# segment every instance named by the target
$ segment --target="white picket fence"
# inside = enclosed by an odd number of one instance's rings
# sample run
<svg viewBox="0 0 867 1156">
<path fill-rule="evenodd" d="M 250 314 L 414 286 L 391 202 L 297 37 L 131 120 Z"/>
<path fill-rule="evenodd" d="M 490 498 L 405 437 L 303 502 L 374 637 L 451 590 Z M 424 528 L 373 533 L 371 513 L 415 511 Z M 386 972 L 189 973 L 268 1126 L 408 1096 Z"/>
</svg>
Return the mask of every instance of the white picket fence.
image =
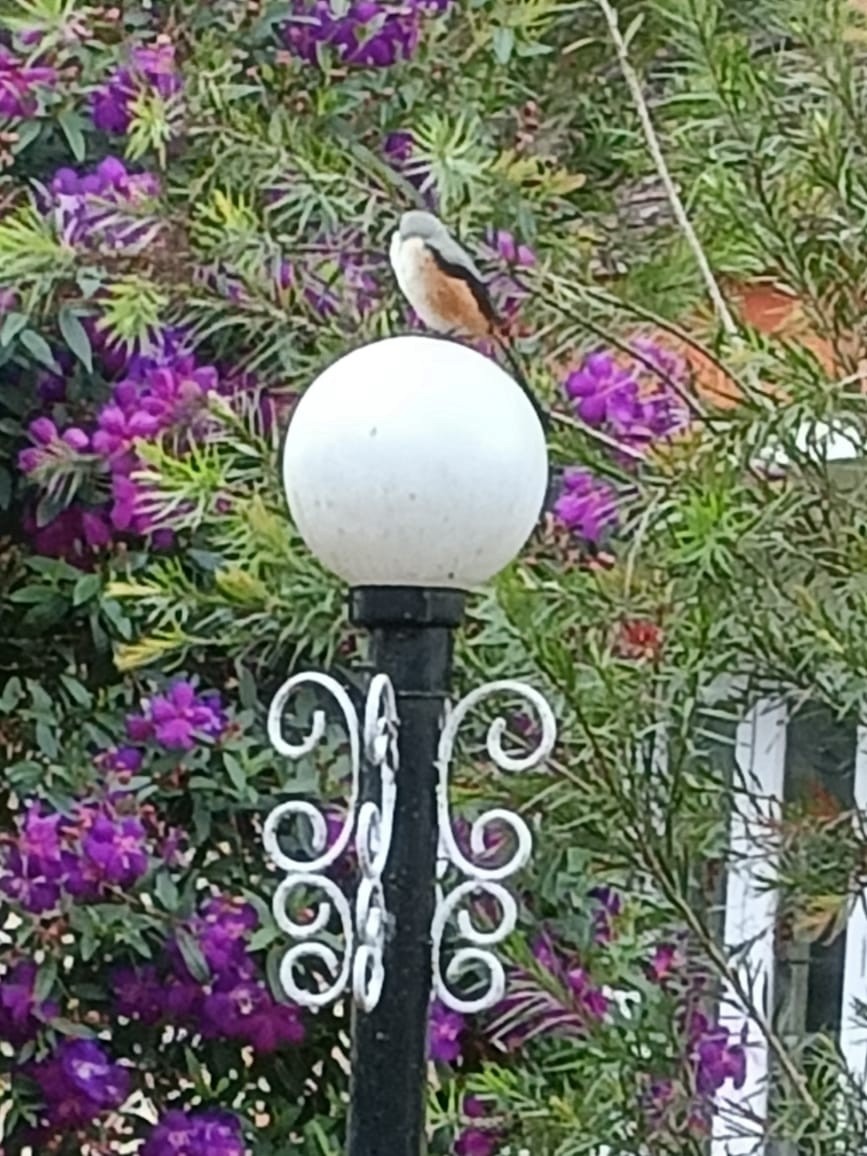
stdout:
<svg viewBox="0 0 867 1156">
<path fill-rule="evenodd" d="M 735 744 L 735 771 L 738 803 L 734 810 L 729 841 L 731 860 L 727 875 L 723 936 L 742 989 L 750 993 L 751 1002 L 770 1019 L 774 1007 L 776 891 L 767 886 L 779 867 L 768 847 L 766 820 L 779 813 L 784 791 L 788 729 L 788 709 L 782 702 L 766 699 L 757 702 L 737 729 Z M 732 1030 L 739 1033 L 748 1022 L 747 1078 L 741 1089 L 727 1089 L 718 1099 L 709 1156 L 770 1156 L 764 1137 L 768 1108 L 768 1076 L 772 1065 L 765 1036 L 756 1023 L 750 1020 L 731 983 L 723 991 L 719 1018 Z M 847 923 L 839 1046 L 855 1080 L 867 1090 L 867 1029 L 854 1018 L 855 999 L 867 1003 L 867 906 L 863 894 L 853 906 Z M 854 793 L 856 807 L 867 809 L 867 726 L 858 727 L 855 756 Z"/>
</svg>

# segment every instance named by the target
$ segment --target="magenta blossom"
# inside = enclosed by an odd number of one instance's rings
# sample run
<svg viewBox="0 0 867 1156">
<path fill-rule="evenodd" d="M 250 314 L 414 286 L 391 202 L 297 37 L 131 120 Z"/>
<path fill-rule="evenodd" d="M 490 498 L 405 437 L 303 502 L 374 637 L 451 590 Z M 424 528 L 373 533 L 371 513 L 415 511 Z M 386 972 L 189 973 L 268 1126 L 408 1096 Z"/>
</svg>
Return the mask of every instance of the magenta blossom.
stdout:
<svg viewBox="0 0 867 1156">
<path fill-rule="evenodd" d="M 689 414 L 681 395 L 688 381 L 686 364 L 682 359 L 649 341 L 639 338 L 632 343 L 637 356 L 633 362 L 622 363 L 609 351 L 599 350 L 586 356 L 578 368 L 569 374 L 564 384 L 565 392 L 574 405 L 578 416 L 589 425 L 603 430 L 625 446 L 641 452 L 673 436 L 688 424 Z"/>
<path fill-rule="evenodd" d="M 586 541 L 596 544 L 618 525 L 618 493 L 614 487 L 587 470 L 569 467 L 563 474 L 562 491 L 554 506 L 555 516 L 571 531 Z"/>
<path fill-rule="evenodd" d="M 33 1067 L 32 1074 L 42 1093 L 48 1122 L 54 1126 L 76 1129 L 86 1126 L 104 1112 L 119 1107 L 128 1095 L 130 1083 L 129 1070 L 111 1061 L 101 1044 L 94 1041 L 77 1039 L 64 1039 L 50 1057 Z"/>
<path fill-rule="evenodd" d="M 16 1046 L 20 1046 L 33 1038 L 42 1022 L 49 1021 L 60 1013 L 56 1003 L 48 1001 L 37 1003 L 34 992 L 37 970 L 36 964 L 23 962 L 18 964 L 0 979 L 0 1038 Z"/>
<path fill-rule="evenodd" d="M 240 1123 L 236 1117 L 230 1113 L 218 1110 L 187 1112 L 173 1108 L 152 1128 L 141 1151 L 141 1156 L 244 1156 L 246 1148 Z"/>
<path fill-rule="evenodd" d="M 189 680 L 179 679 L 171 684 L 163 694 L 156 695 L 145 703 L 142 714 L 127 717 L 127 734 L 134 743 L 151 740 L 170 750 L 190 751 L 199 740 L 219 738 L 227 727 L 227 719 L 217 692 L 199 693 Z"/>
<path fill-rule="evenodd" d="M 440 1001 L 436 999 L 431 1004 L 429 1019 L 429 1056 L 432 1061 L 444 1063 L 454 1063 L 460 1058 L 462 1051 L 461 1040 L 466 1028 L 465 1018 L 460 1014 L 449 1009 Z"/>
<path fill-rule="evenodd" d="M 318 64 L 320 47 L 330 50 L 340 63 L 360 67 L 388 67 L 413 55 L 419 40 L 421 6 L 405 0 L 351 0 L 343 13 L 336 15 L 328 0 L 292 0 L 289 20 L 281 27 L 282 38 L 289 51 L 312 64 Z"/>
<path fill-rule="evenodd" d="M 36 112 L 38 103 L 37 95 L 39 88 L 51 88 L 57 83 L 57 71 L 50 67 L 27 65 L 7 48 L 0 46 L 0 117 L 14 119 L 30 117 Z"/>
<path fill-rule="evenodd" d="M 135 46 L 131 52 L 128 65 L 116 70 L 104 85 L 95 92 L 92 99 L 91 112 L 94 125 L 100 131 L 121 134 L 127 132 L 131 124 L 134 105 L 139 98 L 154 95 L 166 101 L 182 90 L 182 80 L 176 68 L 174 46 L 168 43 L 158 43 L 151 46 Z"/>
</svg>

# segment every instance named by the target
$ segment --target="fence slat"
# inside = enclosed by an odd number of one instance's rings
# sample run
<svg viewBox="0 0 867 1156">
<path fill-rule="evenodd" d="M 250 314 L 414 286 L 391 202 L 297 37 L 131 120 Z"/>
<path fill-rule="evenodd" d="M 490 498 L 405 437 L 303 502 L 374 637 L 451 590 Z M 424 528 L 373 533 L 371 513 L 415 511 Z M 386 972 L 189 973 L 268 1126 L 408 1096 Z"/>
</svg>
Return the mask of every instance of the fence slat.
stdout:
<svg viewBox="0 0 867 1156">
<path fill-rule="evenodd" d="M 867 891 L 862 891 L 855 900 L 847 922 L 840 1033 L 840 1048 L 850 1070 L 859 1084 L 867 1090 L 867 1028 L 856 1020 L 854 1013 L 856 999 L 863 1004 L 867 999 L 865 988 L 867 981 Z M 854 802 L 859 811 L 867 813 L 867 726 L 858 726 L 854 782 Z"/>
<path fill-rule="evenodd" d="M 767 820 L 779 813 L 785 770 L 787 710 L 784 703 L 768 699 L 757 702 L 737 729 L 735 753 L 737 794 L 731 822 L 729 845 L 731 860 L 727 875 L 724 934 L 726 949 L 734 955 L 733 965 L 743 987 L 767 1014 L 772 1010 L 774 966 L 774 928 L 777 905 L 777 893 L 766 885 L 778 868 L 774 856 L 767 853 Z M 712 1129 L 711 1156 L 765 1156 L 764 1123 L 767 1115 L 769 1055 L 765 1039 L 749 1016 L 731 984 L 724 984 L 719 1021 L 731 1030 L 740 1033 L 746 1022 L 747 1076 L 742 1089 L 727 1088 L 719 1096 Z M 763 848 L 757 846 L 757 838 L 762 838 Z"/>
</svg>

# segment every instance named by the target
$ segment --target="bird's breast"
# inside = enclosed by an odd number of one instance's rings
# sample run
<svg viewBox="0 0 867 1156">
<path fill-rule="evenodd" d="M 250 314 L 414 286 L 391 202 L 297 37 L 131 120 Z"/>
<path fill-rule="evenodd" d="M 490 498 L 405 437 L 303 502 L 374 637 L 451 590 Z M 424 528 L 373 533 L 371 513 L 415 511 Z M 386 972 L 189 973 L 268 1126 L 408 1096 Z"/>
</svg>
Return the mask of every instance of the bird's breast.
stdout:
<svg viewBox="0 0 867 1156">
<path fill-rule="evenodd" d="M 425 241 L 419 238 L 409 238 L 392 245 L 392 262 L 399 287 L 425 325 L 438 332 L 446 333 L 451 332 L 479 336 L 489 334 L 490 324 L 482 315 L 475 297 L 466 282 L 443 271 Z"/>
</svg>

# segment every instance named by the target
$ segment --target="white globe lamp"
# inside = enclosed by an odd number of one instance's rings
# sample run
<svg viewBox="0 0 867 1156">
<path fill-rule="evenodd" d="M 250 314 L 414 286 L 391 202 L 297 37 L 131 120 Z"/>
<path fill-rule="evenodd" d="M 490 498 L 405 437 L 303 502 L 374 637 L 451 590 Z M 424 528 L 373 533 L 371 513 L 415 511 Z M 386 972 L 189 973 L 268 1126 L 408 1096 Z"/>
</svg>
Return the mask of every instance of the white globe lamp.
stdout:
<svg viewBox="0 0 867 1156">
<path fill-rule="evenodd" d="M 324 566 L 353 587 L 390 586 L 467 590 L 485 582 L 515 559 L 537 523 L 546 493 L 548 474 L 546 438 L 534 408 L 519 385 L 495 361 L 460 343 L 428 336 L 408 335 L 382 339 L 349 352 L 320 373 L 297 403 L 286 437 L 283 462 L 284 482 L 291 515 L 306 545 Z"/>
</svg>

